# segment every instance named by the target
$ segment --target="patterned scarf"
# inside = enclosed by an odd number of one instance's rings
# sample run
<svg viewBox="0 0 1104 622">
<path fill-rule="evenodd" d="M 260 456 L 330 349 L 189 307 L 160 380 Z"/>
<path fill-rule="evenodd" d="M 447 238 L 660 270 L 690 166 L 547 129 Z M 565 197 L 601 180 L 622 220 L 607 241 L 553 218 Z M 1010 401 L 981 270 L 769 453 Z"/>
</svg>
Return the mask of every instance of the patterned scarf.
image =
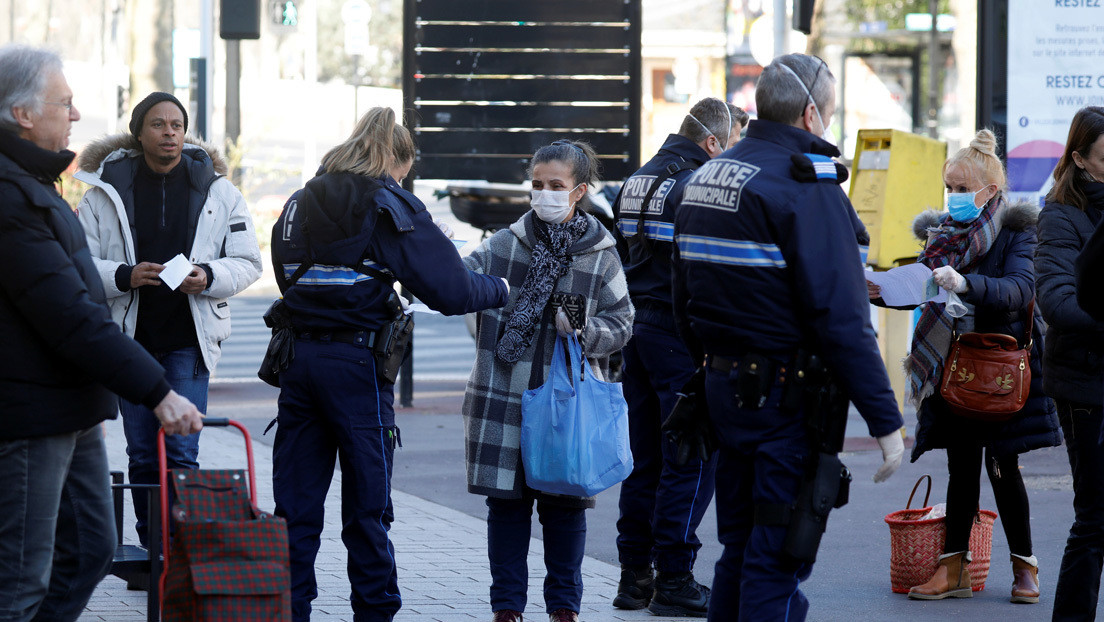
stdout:
<svg viewBox="0 0 1104 622">
<path fill-rule="evenodd" d="M 496 357 L 507 363 L 516 363 L 532 342 L 546 305 L 559 278 L 568 271 L 571 261 L 567 250 L 586 233 L 588 221 L 581 211 L 576 210 L 575 216 L 566 222 L 549 225 L 530 212 L 530 227 L 535 231 L 537 240 L 534 246 L 522 288 L 496 348 Z"/>
<path fill-rule="evenodd" d="M 928 242 L 917 261 L 933 269 L 949 265 L 962 275 L 971 272 L 990 249 L 1000 231 L 1001 225 L 1000 215 L 1006 204 L 1003 194 L 992 199 L 976 220 L 964 226 L 952 220 L 948 213 L 941 216 L 939 227 L 929 230 Z M 944 360 L 950 349 L 953 319 L 945 311 L 945 303 L 926 302 L 915 330 L 910 353 L 903 364 L 908 378 L 908 400 L 917 408 L 924 399 L 933 394 L 942 376 Z M 928 281 L 928 297 L 938 292 L 934 281 Z"/>
</svg>

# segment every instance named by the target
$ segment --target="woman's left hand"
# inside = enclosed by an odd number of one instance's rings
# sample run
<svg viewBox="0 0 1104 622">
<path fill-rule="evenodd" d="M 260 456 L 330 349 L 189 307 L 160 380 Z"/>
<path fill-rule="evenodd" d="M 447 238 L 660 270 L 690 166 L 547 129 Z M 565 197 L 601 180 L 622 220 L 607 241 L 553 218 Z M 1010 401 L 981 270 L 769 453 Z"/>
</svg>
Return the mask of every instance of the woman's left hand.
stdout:
<svg viewBox="0 0 1104 622">
<path fill-rule="evenodd" d="M 943 266 L 933 270 L 933 279 L 938 286 L 948 291 L 952 291 L 956 293 L 964 293 L 967 289 L 967 283 L 965 278 L 953 268 L 949 266 Z"/>
</svg>

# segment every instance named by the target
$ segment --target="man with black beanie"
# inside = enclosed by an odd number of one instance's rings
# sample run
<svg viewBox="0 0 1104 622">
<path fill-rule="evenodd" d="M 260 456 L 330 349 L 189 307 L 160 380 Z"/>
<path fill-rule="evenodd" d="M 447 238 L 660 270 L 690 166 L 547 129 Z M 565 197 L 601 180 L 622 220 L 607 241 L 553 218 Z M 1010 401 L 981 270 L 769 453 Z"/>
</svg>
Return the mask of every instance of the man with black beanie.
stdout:
<svg viewBox="0 0 1104 622">
<path fill-rule="evenodd" d="M 85 194 L 77 209 L 115 321 L 164 365 L 170 385 L 205 410 L 209 377 L 220 356 L 220 343 L 230 335 L 229 297 L 245 289 L 260 277 L 261 261 L 252 221 L 242 195 L 225 176 L 228 167 L 215 147 L 185 137 L 189 121 L 185 107 L 171 93 L 153 92 L 134 107 L 127 134 L 106 137 L 89 145 L 81 155 L 76 178 L 93 186 Z M 130 479 L 132 483 L 155 483 L 157 478 L 156 421 L 146 407 L 126 401 L 120 403 L 128 445 Z M 169 469 L 198 468 L 198 435 L 172 438 L 166 448 Z M 191 268 L 180 284 L 162 282 L 160 274 L 174 257 Z M 146 504 L 135 503 L 139 538 L 146 545 Z"/>
</svg>

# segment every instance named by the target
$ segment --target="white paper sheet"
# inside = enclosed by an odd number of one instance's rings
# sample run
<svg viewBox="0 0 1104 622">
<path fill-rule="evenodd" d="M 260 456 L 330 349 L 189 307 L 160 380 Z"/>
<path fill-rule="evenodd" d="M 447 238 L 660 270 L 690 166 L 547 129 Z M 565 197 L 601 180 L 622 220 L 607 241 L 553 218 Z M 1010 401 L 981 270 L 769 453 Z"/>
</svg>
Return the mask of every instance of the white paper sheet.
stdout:
<svg viewBox="0 0 1104 622">
<path fill-rule="evenodd" d="M 176 290 L 193 269 L 192 263 L 182 254 L 179 254 L 164 264 L 164 268 L 158 276 L 158 278 L 172 289 Z"/>
<path fill-rule="evenodd" d="M 935 302 L 946 302 L 946 291 L 940 288 L 937 294 L 929 299 L 926 295 L 927 284 L 932 278 L 932 269 L 920 263 L 913 263 L 882 272 L 869 271 L 865 273 L 866 280 L 879 286 L 881 291 L 881 296 L 886 305 L 894 307 L 901 306 L 918 305 L 929 300 Z"/>
</svg>

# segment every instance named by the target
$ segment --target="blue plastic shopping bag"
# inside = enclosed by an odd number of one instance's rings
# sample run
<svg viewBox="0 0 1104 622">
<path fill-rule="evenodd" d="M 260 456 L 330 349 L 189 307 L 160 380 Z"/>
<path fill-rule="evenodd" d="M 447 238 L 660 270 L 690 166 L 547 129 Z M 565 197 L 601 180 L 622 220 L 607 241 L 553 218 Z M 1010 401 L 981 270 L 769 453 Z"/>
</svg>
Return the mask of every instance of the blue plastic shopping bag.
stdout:
<svg viewBox="0 0 1104 622">
<path fill-rule="evenodd" d="M 627 406 L 620 384 L 604 382 L 595 377 L 582 355 L 581 346 L 573 334 L 567 340 L 567 353 L 563 345 L 565 339 L 557 338 L 548 377 L 542 386 L 525 392 L 522 399 L 521 451 L 527 486 L 544 492 L 585 497 L 592 496 L 625 479 L 632 470 L 633 464 L 629 441 Z"/>
</svg>

